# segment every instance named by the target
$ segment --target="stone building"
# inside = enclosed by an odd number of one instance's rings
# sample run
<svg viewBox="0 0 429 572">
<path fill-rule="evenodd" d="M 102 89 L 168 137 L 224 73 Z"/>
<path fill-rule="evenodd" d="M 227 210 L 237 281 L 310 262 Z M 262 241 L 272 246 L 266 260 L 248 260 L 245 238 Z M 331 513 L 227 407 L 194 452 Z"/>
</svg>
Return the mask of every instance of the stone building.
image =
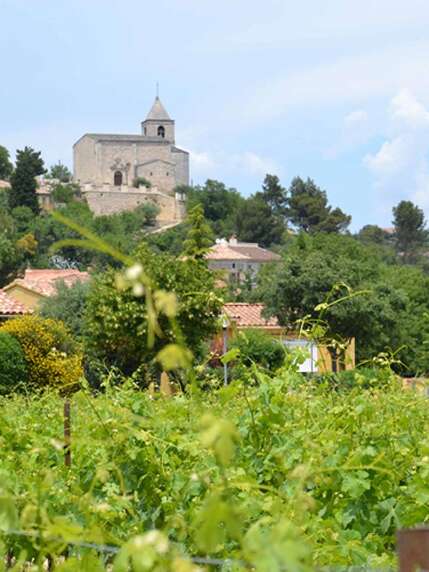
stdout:
<svg viewBox="0 0 429 572">
<path fill-rule="evenodd" d="M 230 284 L 239 284 L 245 281 L 247 276 L 250 278 L 252 283 L 255 283 L 257 274 L 263 264 L 280 261 L 282 256 L 261 247 L 255 243 L 241 243 L 233 236 L 229 240 L 222 239 L 218 239 L 213 247 L 209 251 L 206 256 L 209 268 L 213 270 L 221 271 Z"/>
<path fill-rule="evenodd" d="M 130 210 L 146 202 L 156 203 L 160 210 L 158 222 L 168 223 L 182 220 L 184 213 L 183 201 L 175 191 L 176 186 L 189 184 L 189 153 L 175 146 L 175 122 L 170 117 L 157 96 L 150 111 L 141 125 L 141 134 L 131 135 L 89 133 L 82 136 L 74 145 L 74 181 L 80 185 L 84 196 L 95 214 L 110 214 L 124 210 Z M 152 185 L 148 188 L 143 184 L 139 184 L 139 179 L 145 179 Z"/>
</svg>

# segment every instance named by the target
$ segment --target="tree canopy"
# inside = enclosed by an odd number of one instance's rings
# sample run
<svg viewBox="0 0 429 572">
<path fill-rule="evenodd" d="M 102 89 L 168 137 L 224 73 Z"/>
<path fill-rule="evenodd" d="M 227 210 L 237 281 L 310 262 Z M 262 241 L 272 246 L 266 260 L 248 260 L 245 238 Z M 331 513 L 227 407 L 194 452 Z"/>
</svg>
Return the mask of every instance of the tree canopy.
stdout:
<svg viewBox="0 0 429 572">
<path fill-rule="evenodd" d="M 24 150 L 17 150 L 16 167 L 11 177 L 11 189 L 9 195 L 9 199 L 11 208 L 22 206 L 27 206 L 37 215 L 40 209 L 36 192 L 37 186 L 36 177 L 45 172 L 44 163 L 40 152 L 36 152 L 30 147 L 25 147 Z"/>
<path fill-rule="evenodd" d="M 8 180 L 13 172 L 13 165 L 10 160 L 10 156 L 9 152 L 5 147 L 0 145 L 0 180 Z"/>
<path fill-rule="evenodd" d="M 406 262 L 411 261 L 417 254 L 419 250 L 426 242 L 428 235 L 425 225 L 425 218 L 422 209 L 415 205 L 410 201 L 401 201 L 397 206 L 393 208 L 395 236 L 397 249 L 401 254 Z"/>
<path fill-rule="evenodd" d="M 316 185 L 313 180 L 309 178 L 305 181 L 299 177 L 293 179 L 289 188 L 289 194 L 287 202 L 287 214 L 288 218 L 295 227 L 306 232 L 312 233 L 323 232 L 342 232 L 346 230 L 351 221 L 351 217 L 338 208 L 333 209 L 328 203 L 327 194 Z"/>
</svg>

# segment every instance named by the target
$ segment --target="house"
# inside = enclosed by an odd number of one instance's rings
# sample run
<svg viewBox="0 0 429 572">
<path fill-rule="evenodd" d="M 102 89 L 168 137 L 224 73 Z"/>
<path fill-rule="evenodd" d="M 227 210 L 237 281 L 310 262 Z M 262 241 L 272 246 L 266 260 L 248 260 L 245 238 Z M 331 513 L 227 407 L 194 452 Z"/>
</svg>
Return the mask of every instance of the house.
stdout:
<svg viewBox="0 0 429 572">
<path fill-rule="evenodd" d="M 89 273 L 73 269 L 26 269 L 23 277 L 15 280 L 3 288 L 3 292 L 9 297 L 23 305 L 28 310 L 34 310 L 42 299 L 56 294 L 58 283 L 63 282 L 68 286 L 73 285 L 76 281 L 85 282 L 89 280 Z"/>
<path fill-rule="evenodd" d="M 301 372 L 323 372 L 353 369 L 355 365 L 355 341 L 352 339 L 342 359 L 333 360 L 330 353 L 326 347 L 319 345 L 280 325 L 276 317 L 264 317 L 265 304 L 260 303 L 226 303 L 222 309 L 228 323 L 227 334 L 229 338 L 235 336 L 237 332 L 249 329 L 261 330 L 275 337 L 289 349 L 301 348 L 306 351 L 308 355 L 307 359 L 299 367 Z"/>
<path fill-rule="evenodd" d="M 32 313 L 32 310 L 27 308 L 27 307 L 5 292 L 0 289 L 0 321 L 21 316 L 27 314 Z"/>
<path fill-rule="evenodd" d="M 228 240 L 222 239 L 216 241 L 216 243 L 209 251 L 206 257 L 210 269 L 215 270 L 224 271 L 230 282 L 235 283 L 242 283 L 248 276 L 253 284 L 254 283 L 258 272 L 262 265 L 272 262 L 277 262 L 281 260 L 281 256 L 266 249 L 261 247 L 256 243 L 249 243 L 239 242 L 234 236 Z"/>
</svg>

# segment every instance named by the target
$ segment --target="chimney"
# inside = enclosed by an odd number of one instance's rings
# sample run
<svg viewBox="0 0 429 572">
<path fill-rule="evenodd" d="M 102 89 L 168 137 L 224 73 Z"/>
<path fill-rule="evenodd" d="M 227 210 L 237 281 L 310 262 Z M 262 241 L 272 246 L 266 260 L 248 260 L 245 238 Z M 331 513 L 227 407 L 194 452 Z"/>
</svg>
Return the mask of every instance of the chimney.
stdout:
<svg viewBox="0 0 429 572">
<path fill-rule="evenodd" d="M 229 244 L 232 246 L 236 246 L 238 243 L 237 238 L 234 234 L 233 236 L 231 236 L 229 240 Z"/>
</svg>

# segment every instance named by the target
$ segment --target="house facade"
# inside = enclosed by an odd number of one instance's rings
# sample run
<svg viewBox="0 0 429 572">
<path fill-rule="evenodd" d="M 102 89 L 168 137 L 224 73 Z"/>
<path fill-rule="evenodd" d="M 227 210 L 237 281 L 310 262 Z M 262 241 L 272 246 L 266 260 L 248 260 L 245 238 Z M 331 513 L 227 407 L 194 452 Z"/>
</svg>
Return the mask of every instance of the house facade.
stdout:
<svg viewBox="0 0 429 572">
<path fill-rule="evenodd" d="M 61 270 L 59 269 L 26 269 L 23 277 L 15 280 L 3 288 L 1 292 L 18 304 L 19 308 L 23 308 L 27 311 L 22 313 L 29 313 L 33 312 L 44 298 L 55 295 L 57 291 L 57 286 L 61 281 L 68 286 L 70 286 L 77 282 L 85 282 L 89 280 L 89 276 L 88 272 L 82 272 L 78 270 L 70 269 Z"/>
<path fill-rule="evenodd" d="M 355 365 L 355 339 L 351 340 L 342 359 L 333 360 L 328 348 L 304 337 L 297 332 L 279 325 L 277 318 L 273 317 L 266 318 L 264 315 L 265 305 L 261 303 L 226 303 L 222 309 L 228 323 L 227 333 L 229 338 L 233 337 L 240 331 L 251 329 L 261 330 L 277 339 L 289 350 L 300 349 L 304 354 L 304 361 L 299 366 L 299 371 L 306 373 L 322 373 L 353 369 Z"/>
<path fill-rule="evenodd" d="M 229 282 L 234 284 L 239 284 L 248 279 L 253 283 L 256 281 L 256 277 L 261 267 L 265 264 L 281 260 L 281 256 L 271 251 L 261 247 L 256 243 L 249 243 L 239 242 L 234 236 L 228 240 L 222 239 L 216 241 L 216 244 L 211 248 L 206 257 L 208 261 L 208 265 L 210 269 L 220 271 Z"/>
</svg>

